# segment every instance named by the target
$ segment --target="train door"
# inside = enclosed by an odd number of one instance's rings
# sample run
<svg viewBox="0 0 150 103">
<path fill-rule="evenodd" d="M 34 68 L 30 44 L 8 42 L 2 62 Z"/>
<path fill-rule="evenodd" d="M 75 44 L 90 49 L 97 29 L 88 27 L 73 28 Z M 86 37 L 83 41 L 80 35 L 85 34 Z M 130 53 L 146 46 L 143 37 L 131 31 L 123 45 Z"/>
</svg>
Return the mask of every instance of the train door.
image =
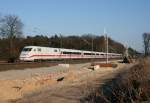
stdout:
<svg viewBox="0 0 150 103">
<path fill-rule="evenodd" d="M 37 59 L 42 59 L 42 52 L 41 48 L 37 48 Z"/>
<path fill-rule="evenodd" d="M 82 50 L 81 54 L 81 58 L 84 58 L 84 52 Z"/>
<path fill-rule="evenodd" d="M 33 48 L 32 55 L 33 60 L 36 60 L 37 58 L 37 49 L 35 48 Z"/>
<path fill-rule="evenodd" d="M 62 53 L 61 49 L 59 49 L 59 53 L 58 56 L 59 54 L 58 59 L 61 59 L 62 54 L 63 56 L 63 51 Z"/>
</svg>

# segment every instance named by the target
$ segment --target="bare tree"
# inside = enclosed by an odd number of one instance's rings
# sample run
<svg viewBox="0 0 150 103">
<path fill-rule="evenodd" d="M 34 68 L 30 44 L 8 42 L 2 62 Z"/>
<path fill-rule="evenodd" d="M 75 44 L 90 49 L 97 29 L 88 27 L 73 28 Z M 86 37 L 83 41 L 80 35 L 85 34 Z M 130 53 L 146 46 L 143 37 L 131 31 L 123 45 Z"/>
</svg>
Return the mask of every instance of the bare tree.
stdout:
<svg viewBox="0 0 150 103">
<path fill-rule="evenodd" d="M 145 53 L 146 56 L 149 55 L 150 51 L 150 33 L 144 33 L 143 36 L 143 40 Z"/>
<path fill-rule="evenodd" d="M 2 17 L 0 20 L 0 33 L 1 37 L 6 38 L 9 40 L 9 44 L 10 58 L 14 57 L 15 56 L 14 53 L 14 46 L 13 42 L 15 38 L 18 38 L 22 36 L 22 31 L 23 23 L 21 21 L 18 17 L 19 16 L 13 15 L 9 15 Z"/>
</svg>

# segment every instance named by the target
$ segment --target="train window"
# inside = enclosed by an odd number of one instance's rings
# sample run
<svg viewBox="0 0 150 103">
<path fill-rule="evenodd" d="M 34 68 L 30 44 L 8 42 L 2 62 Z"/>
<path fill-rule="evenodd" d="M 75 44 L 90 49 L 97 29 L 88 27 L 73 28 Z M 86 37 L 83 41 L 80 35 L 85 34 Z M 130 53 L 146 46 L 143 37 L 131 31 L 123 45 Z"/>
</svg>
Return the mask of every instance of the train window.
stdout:
<svg viewBox="0 0 150 103">
<path fill-rule="evenodd" d="M 79 52 L 72 52 L 72 54 L 80 54 L 81 56 L 81 53 Z"/>
<path fill-rule="evenodd" d="M 84 55 L 92 55 L 92 53 L 84 53 Z"/>
<path fill-rule="evenodd" d="M 30 51 L 33 49 L 31 48 L 25 48 L 21 51 L 26 51 L 24 52 Z"/>
<path fill-rule="evenodd" d="M 67 52 L 62 52 L 62 54 L 67 54 Z"/>
<path fill-rule="evenodd" d="M 36 51 L 36 49 L 33 50 Z"/>
<path fill-rule="evenodd" d="M 36 49 L 40 52 L 41 52 L 41 48 Z"/>
<path fill-rule="evenodd" d="M 68 52 L 64 51 L 63 54 L 77 54 L 81 55 L 81 53 L 79 52 Z"/>
<path fill-rule="evenodd" d="M 71 54 L 71 52 L 68 52 L 64 51 L 63 54 Z"/>
<path fill-rule="evenodd" d="M 84 55 L 95 55 L 95 53 L 84 53 Z"/>
<path fill-rule="evenodd" d="M 57 49 L 54 49 L 54 52 L 57 52 Z"/>
</svg>

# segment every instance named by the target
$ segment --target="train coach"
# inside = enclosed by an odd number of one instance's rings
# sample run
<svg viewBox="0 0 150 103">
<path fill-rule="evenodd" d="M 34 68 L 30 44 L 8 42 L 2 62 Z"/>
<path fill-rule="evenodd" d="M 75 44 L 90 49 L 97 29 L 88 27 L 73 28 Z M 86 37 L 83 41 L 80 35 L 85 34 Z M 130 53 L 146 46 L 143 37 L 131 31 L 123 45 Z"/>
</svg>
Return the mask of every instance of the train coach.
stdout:
<svg viewBox="0 0 150 103">
<path fill-rule="evenodd" d="M 83 59 L 100 58 L 106 58 L 106 53 L 102 52 L 87 51 L 79 50 L 72 49 L 56 48 L 48 47 L 32 46 L 25 46 L 21 52 L 19 59 L 22 61 L 28 61 L 45 60 L 52 60 L 69 59 Z M 108 53 L 108 58 L 121 58 L 122 56 L 121 54 L 113 53 Z"/>
</svg>

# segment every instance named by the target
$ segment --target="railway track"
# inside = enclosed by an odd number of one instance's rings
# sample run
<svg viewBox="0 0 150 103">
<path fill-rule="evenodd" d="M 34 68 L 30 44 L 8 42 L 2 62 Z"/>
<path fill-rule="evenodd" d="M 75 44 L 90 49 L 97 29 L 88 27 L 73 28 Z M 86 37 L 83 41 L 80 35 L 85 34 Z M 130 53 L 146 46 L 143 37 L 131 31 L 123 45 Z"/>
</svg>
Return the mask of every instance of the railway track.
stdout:
<svg viewBox="0 0 150 103">
<path fill-rule="evenodd" d="M 49 61 L 41 62 L 43 61 L 37 62 L 20 62 L 10 63 L 4 62 L 0 62 L 0 71 L 12 70 L 16 70 L 29 69 L 27 68 L 33 69 L 41 67 L 48 67 L 55 66 L 59 64 L 76 64 L 85 63 L 92 62 L 90 63 L 97 62 L 101 62 L 106 60 L 104 59 L 92 59 L 94 60 L 89 59 L 87 60 L 70 60 L 56 61 Z"/>
</svg>

